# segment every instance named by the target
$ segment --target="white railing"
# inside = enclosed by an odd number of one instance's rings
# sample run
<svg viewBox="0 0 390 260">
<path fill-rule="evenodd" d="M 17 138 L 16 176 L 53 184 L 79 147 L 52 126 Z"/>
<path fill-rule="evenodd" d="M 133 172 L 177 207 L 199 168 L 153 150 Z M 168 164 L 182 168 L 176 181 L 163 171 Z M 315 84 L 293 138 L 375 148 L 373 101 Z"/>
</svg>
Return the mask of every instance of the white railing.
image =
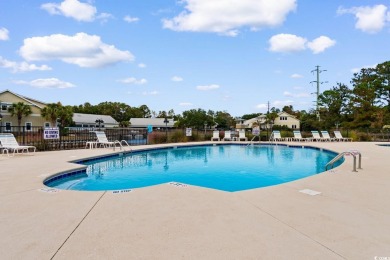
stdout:
<svg viewBox="0 0 390 260">
<path fill-rule="evenodd" d="M 358 155 L 359 156 L 358 161 L 358 169 L 362 169 L 361 166 L 361 153 L 358 151 L 346 151 L 348 152 L 344 152 L 340 153 L 334 158 L 329 162 L 326 164 L 325 169 L 326 170 L 328 170 L 328 166 L 331 166 L 330 170 L 331 169 L 333 168 L 335 162 L 336 162 L 342 158 L 344 158 L 344 155 L 352 155 L 353 157 L 353 172 L 357 172 L 356 167 L 356 155 Z"/>
</svg>

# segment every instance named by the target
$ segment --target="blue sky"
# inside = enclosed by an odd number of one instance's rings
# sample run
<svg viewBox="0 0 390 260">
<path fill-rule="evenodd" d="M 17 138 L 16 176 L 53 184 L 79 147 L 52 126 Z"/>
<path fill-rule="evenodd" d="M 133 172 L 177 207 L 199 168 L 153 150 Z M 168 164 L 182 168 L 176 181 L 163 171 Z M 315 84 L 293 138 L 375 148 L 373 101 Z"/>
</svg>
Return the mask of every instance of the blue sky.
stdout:
<svg viewBox="0 0 390 260">
<path fill-rule="evenodd" d="M 312 72 L 318 64 L 324 71 L 321 75 L 321 91 L 331 88 L 338 82 L 349 84 L 353 74 L 363 67 L 371 67 L 390 59 L 390 1 L 358 1 L 336 0 L 322 1 L 304 0 L 300 1 L 288 0 L 271 1 L 267 0 L 159 0 L 155 1 L 135 0 L 28 0 L 0 0 L 0 90 L 8 89 L 17 93 L 48 103 L 61 101 L 64 105 L 95 104 L 106 101 L 123 102 L 133 106 L 147 105 L 154 111 L 174 109 L 176 113 L 195 108 L 218 111 L 227 111 L 234 116 L 267 111 L 267 102 L 280 109 L 285 105 L 292 105 L 297 110 L 314 108 L 316 86 L 311 82 L 317 79 Z"/>
</svg>

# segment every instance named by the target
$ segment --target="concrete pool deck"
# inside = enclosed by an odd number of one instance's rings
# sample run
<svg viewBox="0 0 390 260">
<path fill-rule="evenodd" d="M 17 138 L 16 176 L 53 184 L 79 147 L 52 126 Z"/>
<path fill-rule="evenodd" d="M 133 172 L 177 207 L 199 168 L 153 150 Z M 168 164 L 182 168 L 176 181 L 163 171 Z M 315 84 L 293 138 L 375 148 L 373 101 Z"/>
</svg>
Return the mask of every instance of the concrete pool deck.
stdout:
<svg viewBox="0 0 390 260">
<path fill-rule="evenodd" d="M 299 143 L 299 144 L 325 148 L 338 152 L 356 149 L 362 153 L 362 169 L 352 173 L 352 157 L 348 155 L 342 165 L 330 171 L 299 180 L 275 186 L 232 193 L 192 186 L 183 187 L 166 184 L 137 189 L 125 193 L 65 191 L 52 192 L 42 184 L 44 179 L 58 172 L 73 169 L 78 166 L 67 161 L 113 153 L 110 149 L 86 149 L 36 153 L 35 155 L 0 156 L 0 245 L 1 259 L 373 259 L 381 257 L 390 257 L 390 147 L 379 146 L 374 143 L 343 142 L 319 143 Z M 322 192 L 314 197 L 298 191 L 306 189 Z"/>
</svg>

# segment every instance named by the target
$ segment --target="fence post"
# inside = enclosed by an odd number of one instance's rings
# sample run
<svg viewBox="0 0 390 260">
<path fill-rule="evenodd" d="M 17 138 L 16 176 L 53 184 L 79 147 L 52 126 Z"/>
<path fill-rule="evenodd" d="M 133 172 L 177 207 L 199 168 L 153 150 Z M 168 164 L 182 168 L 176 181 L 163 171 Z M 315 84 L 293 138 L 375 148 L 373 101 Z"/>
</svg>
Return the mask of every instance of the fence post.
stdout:
<svg viewBox="0 0 390 260">
<path fill-rule="evenodd" d="M 23 134 L 22 139 L 22 143 L 25 144 L 25 126 L 23 126 L 23 131 L 22 132 Z"/>
</svg>

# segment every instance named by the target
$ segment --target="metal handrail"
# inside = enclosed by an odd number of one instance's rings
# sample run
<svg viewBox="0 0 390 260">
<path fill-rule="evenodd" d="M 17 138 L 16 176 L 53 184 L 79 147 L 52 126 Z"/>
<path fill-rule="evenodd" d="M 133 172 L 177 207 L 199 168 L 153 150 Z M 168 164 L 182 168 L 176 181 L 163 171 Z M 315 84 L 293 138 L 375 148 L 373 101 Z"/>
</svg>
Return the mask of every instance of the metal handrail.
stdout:
<svg viewBox="0 0 390 260">
<path fill-rule="evenodd" d="M 329 162 L 326 164 L 325 168 L 326 172 L 328 170 L 328 166 L 332 166 L 330 167 L 333 168 L 334 163 L 338 161 L 339 160 L 345 156 L 343 155 L 352 155 L 354 159 L 353 162 L 353 172 L 357 172 L 356 167 L 356 155 L 360 156 L 359 157 L 358 164 L 358 169 L 362 169 L 361 166 L 361 153 L 358 151 L 346 151 L 348 152 L 344 152 L 340 153 L 334 158 Z"/>
<path fill-rule="evenodd" d="M 130 146 L 126 140 L 120 140 L 122 141 L 115 140 L 114 143 L 113 148 L 115 151 L 116 144 L 119 144 L 120 148 L 120 150 L 124 149 L 122 144 L 124 144 L 128 146 L 126 147 L 130 147 Z M 131 147 L 130 150 L 131 151 L 132 151 Z"/>
</svg>

